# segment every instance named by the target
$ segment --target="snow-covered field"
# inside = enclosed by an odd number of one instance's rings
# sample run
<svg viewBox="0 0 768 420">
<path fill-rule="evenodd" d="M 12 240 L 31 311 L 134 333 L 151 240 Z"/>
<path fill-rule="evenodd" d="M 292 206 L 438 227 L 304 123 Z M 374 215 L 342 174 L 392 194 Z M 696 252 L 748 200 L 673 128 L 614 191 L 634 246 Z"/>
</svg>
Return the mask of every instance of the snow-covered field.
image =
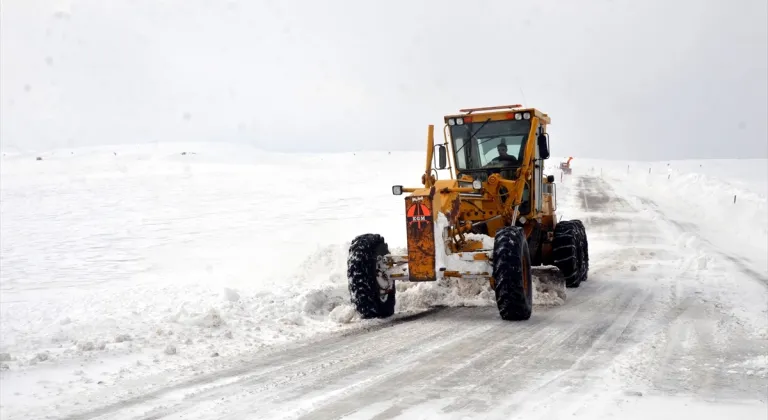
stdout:
<svg viewBox="0 0 768 420">
<path fill-rule="evenodd" d="M 156 388 L 231 368 L 279 346 L 394 322 L 358 320 L 347 301 L 346 256 L 349 241 L 359 233 L 382 233 L 392 248 L 405 246 L 402 197 L 391 196 L 391 184 L 417 185 L 424 163 L 423 152 L 395 152 L 306 155 L 269 153 L 231 144 L 167 144 L 63 150 L 32 154 L 4 151 L 0 168 L 0 379 L 0 413 L 3 419 L 69 415 L 135 397 Z M 728 312 L 728 317 L 707 324 L 707 332 L 730 338 L 735 324 L 744 329 L 738 337 L 749 341 L 739 365 L 722 366 L 716 357 L 707 367 L 681 363 L 688 369 L 726 371 L 768 384 L 768 319 L 768 252 L 767 161 L 612 162 L 575 159 L 574 174 L 558 185 L 559 210 L 565 219 L 583 218 L 592 237 L 590 253 L 596 285 L 604 279 L 632 286 L 653 280 L 663 292 L 659 305 L 695 298 Z M 493 294 L 483 285 L 462 284 L 458 287 L 398 284 L 398 319 L 438 305 L 494 307 Z M 639 346 L 626 351 L 626 362 L 613 367 L 615 384 L 633 375 L 631 362 L 654 364 L 639 351 L 679 353 L 694 345 L 701 331 L 671 324 L 681 335 L 678 349 Z M 649 245 L 636 231 L 618 243 L 605 226 L 622 226 L 633 219 L 653 226 L 665 234 Z M 766 411 L 766 398 L 737 408 L 752 416 Z M 630 409 L 656 410 L 674 402 L 649 403 L 650 398 Z M 626 416 L 622 410 L 608 407 L 601 414 Z M 557 164 L 555 157 L 548 162 L 552 174 Z M 694 314 L 704 320 L 713 315 L 705 312 Z M 648 346 L 670 344 L 649 339 Z M 615 196 L 605 196 L 609 184 Z"/>
</svg>

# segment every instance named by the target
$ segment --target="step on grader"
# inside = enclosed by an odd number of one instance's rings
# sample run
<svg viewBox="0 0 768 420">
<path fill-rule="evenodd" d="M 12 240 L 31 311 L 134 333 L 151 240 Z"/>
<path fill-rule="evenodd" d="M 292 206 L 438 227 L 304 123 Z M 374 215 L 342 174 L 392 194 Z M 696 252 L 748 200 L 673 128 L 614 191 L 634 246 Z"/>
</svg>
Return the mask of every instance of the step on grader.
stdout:
<svg viewBox="0 0 768 420">
<path fill-rule="evenodd" d="M 444 116 L 444 143 L 435 145 L 433 124 L 428 126 L 426 168 L 420 180 L 423 186 L 411 188 L 396 185 L 391 188 L 394 195 L 409 194 L 404 197 L 405 226 L 407 234 L 407 255 L 391 255 L 384 237 L 371 232 L 357 236 L 350 244 L 347 273 L 352 303 L 362 318 L 385 318 L 395 314 L 396 281 L 433 282 L 448 278 L 457 278 L 487 281 L 494 291 L 499 313 L 503 320 L 528 320 L 532 314 L 534 293 L 553 293 L 564 300 L 566 287 L 578 287 L 588 276 L 588 245 L 584 224 L 579 220 L 557 221 L 555 176 L 543 174 L 544 161 L 550 157 L 548 126 L 551 121 L 548 115 L 536 109 L 511 105 L 459 110 L 458 114 Z M 438 179 L 438 170 L 448 170 L 451 179 Z"/>
</svg>

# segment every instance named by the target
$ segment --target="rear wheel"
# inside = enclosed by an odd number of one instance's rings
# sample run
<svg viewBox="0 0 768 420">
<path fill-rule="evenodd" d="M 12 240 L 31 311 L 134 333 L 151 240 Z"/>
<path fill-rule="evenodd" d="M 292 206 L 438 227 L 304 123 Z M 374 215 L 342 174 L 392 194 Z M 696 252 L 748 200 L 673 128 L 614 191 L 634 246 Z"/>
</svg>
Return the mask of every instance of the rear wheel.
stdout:
<svg viewBox="0 0 768 420">
<path fill-rule="evenodd" d="M 553 245 L 553 254 L 554 264 L 561 272 L 565 278 L 566 286 L 573 288 L 578 287 L 583 279 L 584 275 L 582 260 L 582 249 L 580 243 L 581 237 L 578 225 L 573 221 L 561 221 L 555 226 Z"/>
<path fill-rule="evenodd" d="M 389 253 L 388 246 L 383 237 L 377 234 L 364 234 L 355 238 L 352 242 L 349 250 L 347 275 L 351 301 L 362 318 L 385 318 L 394 314 L 395 302 L 395 293 L 394 280 L 388 279 L 385 273 L 383 262 L 384 257 Z"/>
<path fill-rule="evenodd" d="M 531 317 L 533 299 L 532 295 L 531 260 L 527 241 L 522 228 L 515 226 L 509 226 L 496 232 L 492 263 L 495 294 L 498 308 L 501 318 L 505 320 L 527 320 Z"/>
<path fill-rule="evenodd" d="M 582 265 L 583 277 L 582 281 L 586 281 L 588 278 L 589 264 L 588 243 L 586 231 L 584 226 L 581 220 L 573 220 L 579 230 L 580 236 L 579 244 L 581 252 L 582 260 Z"/>
<path fill-rule="evenodd" d="M 527 240 L 528 242 L 529 253 L 531 257 L 531 266 L 538 266 L 542 265 L 542 250 L 541 252 L 542 233 L 541 224 L 534 220 L 533 222 L 533 228 Z"/>
</svg>

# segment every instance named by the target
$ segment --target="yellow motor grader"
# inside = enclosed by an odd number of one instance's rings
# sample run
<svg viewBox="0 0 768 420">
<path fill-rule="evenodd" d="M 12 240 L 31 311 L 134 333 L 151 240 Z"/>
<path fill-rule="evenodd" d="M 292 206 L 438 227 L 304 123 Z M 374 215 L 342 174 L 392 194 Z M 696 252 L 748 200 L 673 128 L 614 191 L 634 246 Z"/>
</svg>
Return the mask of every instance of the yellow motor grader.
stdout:
<svg viewBox="0 0 768 420">
<path fill-rule="evenodd" d="M 528 320 L 532 314 L 534 286 L 532 275 L 537 276 L 536 292 L 554 291 L 564 299 L 566 287 L 577 287 L 588 278 L 588 245 L 584 226 L 580 220 L 558 221 L 556 215 L 556 187 L 554 176 L 543 174 L 544 161 L 550 157 L 548 126 L 551 117 L 539 110 L 518 105 L 506 105 L 460 110 L 458 114 L 444 116 L 444 143 L 434 145 L 434 125 L 429 125 L 426 169 L 420 180 L 423 186 L 411 188 L 396 185 L 391 188 L 394 195 L 410 194 L 404 198 L 405 225 L 407 232 L 407 255 L 391 255 L 385 240 L 381 235 L 370 233 L 357 236 L 350 244 L 347 271 L 352 304 L 363 318 L 385 318 L 394 314 L 396 296 L 395 281 L 432 282 L 448 278 L 474 279 L 488 282 L 494 291 L 500 316 L 505 320 Z M 448 170 L 451 179 L 438 179 L 438 170 Z"/>
</svg>

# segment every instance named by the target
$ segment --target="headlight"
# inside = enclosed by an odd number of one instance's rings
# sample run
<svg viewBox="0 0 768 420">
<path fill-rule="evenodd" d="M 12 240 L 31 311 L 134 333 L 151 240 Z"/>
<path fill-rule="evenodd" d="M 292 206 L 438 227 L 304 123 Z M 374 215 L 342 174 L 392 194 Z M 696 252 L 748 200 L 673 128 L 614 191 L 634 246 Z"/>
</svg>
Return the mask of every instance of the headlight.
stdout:
<svg viewBox="0 0 768 420">
<path fill-rule="evenodd" d="M 448 124 L 451 126 L 455 125 L 455 123 L 456 123 L 454 118 L 450 118 L 449 120 L 448 118 Z"/>
<path fill-rule="evenodd" d="M 515 115 L 515 120 L 522 120 L 522 114 L 518 113 L 516 114 Z"/>
<path fill-rule="evenodd" d="M 482 182 L 479 180 L 474 180 L 472 184 L 472 187 L 477 190 L 481 189 L 482 187 Z"/>
<path fill-rule="evenodd" d="M 531 116 L 532 115 L 528 112 L 526 112 L 523 114 L 523 118 L 527 120 L 529 120 Z"/>
<path fill-rule="evenodd" d="M 463 125 L 464 121 L 463 118 L 456 118 L 456 125 Z"/>
</svg>

